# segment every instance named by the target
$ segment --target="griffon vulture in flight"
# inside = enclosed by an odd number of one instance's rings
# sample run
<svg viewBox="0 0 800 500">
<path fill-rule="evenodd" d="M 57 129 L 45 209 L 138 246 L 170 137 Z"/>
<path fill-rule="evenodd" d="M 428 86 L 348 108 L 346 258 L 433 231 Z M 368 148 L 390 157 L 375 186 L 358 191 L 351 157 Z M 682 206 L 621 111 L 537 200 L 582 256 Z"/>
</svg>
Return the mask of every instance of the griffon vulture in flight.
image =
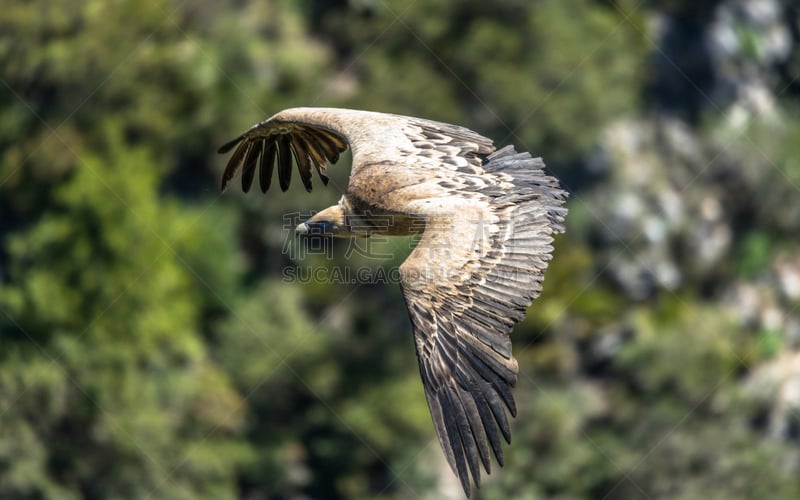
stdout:
<svg viewBox="0 0 800 500">
<path fill-rule="evenodd" d="M 496 151 L 491 140 L 463 127 L 418 118 L 364 111 L 324 108 L 298 108 L 285 110 L 254 126 L 219 149 L 222 154 L 234 150 L 221 181 L 223 191 L 240 168 L 242 189 L 247 193 L 256 177 L 263 193 L 269 189 L 275 168 L 281 190 L 289 189 L 293 158 L 306 191 L 312 190 L 312 168 L 327 185 L 326 167 L 350 146 L 353 163 L 347 189 L 337 204 L 321 211 L 297 227 L 296 233 L 315 233 L 341 237 L 364 236 L 374 233 L 405 235 L 422 232 L 419 242 L 400 268 L 401 286 L 410 317 L 423 385 L 437 435 L 448 462 L 469 497 L 472 478 L 479 487 L 482 467 L 490 474 L 492 453 L 502 467 L 503 461 L 500 435 L 510 444 L 509 415 L 517 415 L 511 389 L 517 381 L 518 365 L 512 354 L 510 331 L 525 316 L 527 306 L 540 294 L 544 273 L 551 257 L 553 234 L 563 231 L 565 193 L 556 179 L 545 174 L 542 160 L 508 146 Z"/>
</svg>

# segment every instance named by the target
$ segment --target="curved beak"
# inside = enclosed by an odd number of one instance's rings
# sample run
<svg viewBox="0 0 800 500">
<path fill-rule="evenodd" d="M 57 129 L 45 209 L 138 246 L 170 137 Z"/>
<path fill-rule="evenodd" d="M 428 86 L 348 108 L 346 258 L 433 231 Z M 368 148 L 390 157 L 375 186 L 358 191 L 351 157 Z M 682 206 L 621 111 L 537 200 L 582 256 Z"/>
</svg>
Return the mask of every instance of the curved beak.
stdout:
<svg viewBox="0 0 800 500">
<path fill-rule="evenodd" d="M 298 235 L 304 235 L 308 234 L 309 230 L 309 228 L 307 222 L 304 222 L 295 227 L 295 234 Z"/>
</svg>

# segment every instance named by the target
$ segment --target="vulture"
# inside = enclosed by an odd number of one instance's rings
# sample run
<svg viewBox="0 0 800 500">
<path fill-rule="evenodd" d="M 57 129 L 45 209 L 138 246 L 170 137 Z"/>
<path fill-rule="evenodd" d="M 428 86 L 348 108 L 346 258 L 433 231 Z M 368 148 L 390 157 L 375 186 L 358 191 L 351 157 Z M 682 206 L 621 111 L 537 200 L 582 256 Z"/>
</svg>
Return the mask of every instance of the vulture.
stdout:
<svg viewBox="0 0 800 500">
<path fill-rule="evenodd" d="M 309 107 L 286 109 L 255 125 L 219 149 L 220 155 L 233 151 L 220 182 L 223 192 L 240 169 L 242 190 L 248 192 L 256 178 L 263 193 L 270 188 L 275 168 L 281 191 L 289 189 L 294 163 L 306 191 L 312 191 L 312 168 L 326 185 L 326 169 L 349 147 L 353 158 L 347 189 L 337 204 L 320 211 L 295 228 L 298 234 L 329 235 L 333 237 L 363 237 L 378 233 L 386 235 L 417 235 L 419 241 L 399 269 L 401 290 L 409 313 L 424 390 L 437 435 L 447 461 L 469 497 L 473 483 L 480 488 L 481 468 L 490 474 L 492 454 L 501 467 L 504 463 L 501 438 L 510 444 L 509 416 L 517 416 L 511 389 L 517 381 L 518 365 L 513 355 L 510 337 L 512 327 L 526 316 L 526 310 L 541 291 L 544 274 L 552 253 L 553 234 L 564 230 L 566 192 L 560 189 L 557 179 L 545 173 L 543 161 L 510 145 L 497 150 L 490 139 L 464 127 L 419 118 L 359 110 Z"/>
</svg>

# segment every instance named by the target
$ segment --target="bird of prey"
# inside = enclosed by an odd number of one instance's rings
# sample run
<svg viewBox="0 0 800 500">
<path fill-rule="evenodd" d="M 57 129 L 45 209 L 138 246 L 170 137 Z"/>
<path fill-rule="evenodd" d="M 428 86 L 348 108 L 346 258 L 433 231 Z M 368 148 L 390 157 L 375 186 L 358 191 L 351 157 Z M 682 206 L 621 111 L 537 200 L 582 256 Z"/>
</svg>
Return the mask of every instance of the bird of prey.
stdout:
<svg viewBox="0 0 800 500">
<path fill-rule="evenodd" d="M 370 234 L 407 235 L 422 232 L 417 245 L 399 269 L 401 286 L 411 322 L 424 390 L 440 445 L 468 497 L 473 482 L 480 487 L 481 466 L 490 474 L 492 453 L 501 467 L 504 463 L 500 435 L 510 444 L 509 415 L 517 416 L 511 389 L 517 381 L 518 365 L 512 354 L 510 331 L 525 316 L 527 307 L 540 293 L 545 270 L 551 257 L 553 234 L 563 231 L 565 193 L 554 177 L 544 174 L 542 160 L 508 146 L 497 150 L 491 140 L 463 127 L 424 119 L 375 112 L 328 108 L 292 108 L 277 113 L 221 147 L 219 153 L 233 152 L 220 183 L 224 191 L 240 168 L 242 189 L 247 192 L 256 178 L 263 193 L 269 189 L 276 166 L 279 186 L 285 192 L 291 183 L 293 158 L 304 186 L 309 193 L 312 188 L 312 167 L 327 185 L 326 167 L 349 147 L 353 158 L 347 190 L 337 204 L 321 211 L 297 227 L 296 232 L 341 237 L 366 236 Z"/>
</svg>

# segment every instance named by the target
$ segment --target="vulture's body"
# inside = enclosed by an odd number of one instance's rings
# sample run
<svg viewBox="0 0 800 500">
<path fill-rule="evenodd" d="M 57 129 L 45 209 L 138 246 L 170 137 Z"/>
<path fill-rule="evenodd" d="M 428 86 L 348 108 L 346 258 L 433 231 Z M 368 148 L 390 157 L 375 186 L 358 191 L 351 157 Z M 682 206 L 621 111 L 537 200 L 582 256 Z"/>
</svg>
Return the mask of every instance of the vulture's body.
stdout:
<svg viewBox="0 0 800 500">
<path fill-rule="evenodd" d="M 418 244 L 400 268 L 401 287 L 409 311 L 424 388 L 437 435 L 450 465 L 469 496 L 472 477 L 479 486 L 482 465 L 490 473 L 490 454 L 503 464 L 500 436 L 511 442 L 506 410 L 514 417 L 517 412 L 510 388 L 516 384 L 518 368 L 511 350 L 510 334 L 512 326 L 524 318 L 528 305 L 537 297 L 552 250 L 552 234 L 563 230 L 565 192 L 559 189 L 557 180 L 543 173 L 543 162 L 527 153 L 518 153 L 510 146 L 496 151 L 490 140 L 466 128 L 422 119 L 364 111 L 323 108 L 298 108 L 282 111 L 220 148 L 221 154 L 236 148 L 221 180 L 224 189 L 241 166 L 243 189 L 247 192 L 258 174 L 258 183 L 265 193 L 277 168 L 279 185 L 285 192 L 290 182 L 293 157 L 304 185 L 311 192 L 312 167 L 326 184 L 326 162 L 335 163 L 348 145 L 352 152 L 352 168 L 347 190 L 338 204 L 321 211 L 297 228 L 299 233 L 312 232 L 348 237 L 375 233 L 402 235 L 423 232 Z"/>
</svg>

